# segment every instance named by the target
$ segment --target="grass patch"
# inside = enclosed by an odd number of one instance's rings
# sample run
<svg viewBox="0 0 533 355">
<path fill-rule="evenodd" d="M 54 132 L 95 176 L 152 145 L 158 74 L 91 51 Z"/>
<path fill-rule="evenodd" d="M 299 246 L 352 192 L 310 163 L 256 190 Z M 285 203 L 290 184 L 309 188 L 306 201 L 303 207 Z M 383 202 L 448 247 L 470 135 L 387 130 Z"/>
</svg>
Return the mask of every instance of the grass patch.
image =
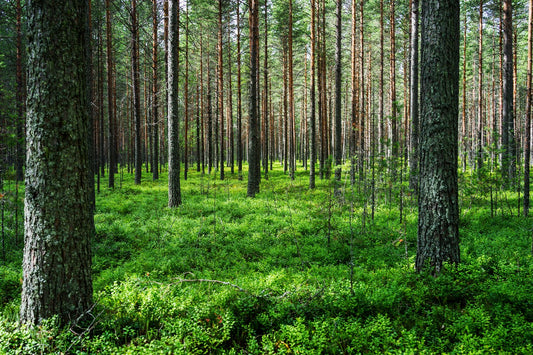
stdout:
<svg viewBox="0 0 533 355">
<path fill-rule="evenodd" d="M 96 307 L 93 312 L 97 320 L 90 331 L 80 336 L 49 321 L 37 331 L 17 327 L 16 320 L 20 295 L 20 247 L 0 270 L 0 353 L 83 353 L 270 354 L 427 353 L 533 352 L 533 266 L 531 254 L 531 221 L 517 216 L 508 206 L 517 206 L 517 196 L 510 192 L 500 192 L 499 208 L 493 209 L 486 193 L 473 197 L 475 184 L 465 184 L 471 177 L 461 176 L 461 266 L 449 269 L 438 278 L 414 272 L 417 218 L 415 200 L 411 195 L 406 198 L 400 224 L 398 186 L 380 183 L 372 220 L 370 193 L 346 188 L 340 200 L 333 196 L 330 180 L 317 180 L 317 189 L 309 191 L 307 171 L 299 170 L 293 182 L 277 166 L 261 184 L 261 191 L 255 199 L 246 198 L 246 181 L 239 181 L 236 175 L 227 174 L 225 182 L 190 170 L 188 180 L 182 182 L 183 205 L 175 210 L 167 207 L 167 176 L 163 173 L 160 180 L 135 186 L 131 176 L 125 175 L 121 187 L 114 190 L 103 188 L 97 199 L 95 219 L 97 232 L 93 242 L 93 269 Z"/>
</svg>

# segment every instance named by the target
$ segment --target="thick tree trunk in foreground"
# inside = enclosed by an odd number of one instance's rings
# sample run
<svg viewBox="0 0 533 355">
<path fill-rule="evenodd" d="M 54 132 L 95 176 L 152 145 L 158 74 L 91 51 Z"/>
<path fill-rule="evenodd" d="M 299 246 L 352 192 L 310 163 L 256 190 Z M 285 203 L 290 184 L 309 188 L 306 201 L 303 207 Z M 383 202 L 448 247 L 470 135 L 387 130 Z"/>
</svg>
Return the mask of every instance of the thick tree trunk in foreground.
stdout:
<svg viewBox="0 0 533 355">
<path fill-rule="evenodd" d="M 259 48 L 258 13 L 259 9 L 258 0 L 249 0 L 249 15 L 250 37 L 250 93 L 249 102 L 250 106 L 249 117 L 249 154 L 248 159 L 249 165 L 247 197 L 255 197 L 255 194 L 259 192 L 260 180 L 260 161 L 261 157 L 260 146 L 260 130 L 259 107 L 259 72 L 258 68 Z"/>
<path fill-rule="evenodd" d="M 514 136 L 513 97 L 513 35 L 512 12 L 512 0 L 503 0 L 503 82 L 502 133 L 502 176 L 505 185 L 509 186 L 515 184 L 516 170 L 516 158 Z"/>
<path fill-rule="evenodd" d="M 168 91 L 168 147 L 169 151 L 168 164 L 168 189 L 168 207 L 176 207 L 181 204 L 180 173 L 179 136 L 179 118 L 178 107 L 179 103 L 178 94 L 179 72 L 179 29 L 178 25 L 179 21 L 179 0 L 171 0 L 169 3 L 169 25 L 168 46 L 169 50 L 168 55 L 168 73 L 167 81 Z"/>
<path fill-rule="evenodd" d="M 457 174 L 458 136 L 458 94 L 459 72 L 459 0 L 426 0 L 422 2 L 421 89 L 420 182 L 418 238 L 416 265 L 417 272 L 428 268 L 435 274 L 440 273 L 444 262 L 458 263 L 460 259 L 459 248 L 459 216 Z M 444 62 L 442 58 L 449 58 Z"/>
<path fill-rule="evenodd" d="M 20 318 L 23 324 L 38 324 L 44 319 L 57 315 L 64 322 L 75 321 L 91 307 L 92 297 L 90 238 L 94 228 L 90 193 L 88 137 L 89 112 L 87 102 L 85 45 L 88 8 L 86 2 L 49 0 L 45 1 L 28 1 L 27 8 L 29 49 L 28 56 L 28 102 L 27 159 L 25 209 L 25 242 L 23 266 L 23 285 Z"/>
</svg>

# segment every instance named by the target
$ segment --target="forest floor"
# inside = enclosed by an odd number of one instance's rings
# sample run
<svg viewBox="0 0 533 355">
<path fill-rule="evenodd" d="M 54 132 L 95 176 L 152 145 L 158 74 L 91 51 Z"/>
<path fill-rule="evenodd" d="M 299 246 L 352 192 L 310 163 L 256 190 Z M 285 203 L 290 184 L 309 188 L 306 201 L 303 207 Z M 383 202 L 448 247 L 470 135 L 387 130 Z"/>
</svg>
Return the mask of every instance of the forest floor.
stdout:
<svg viewBox="0 0 533 355">
<path fill-rule="evenodd" d="M 146 172 L 141 186 L 135 186 L 129 173 L 121 176 L 114 191 L 104 187 L 97 195 L 95 219 L 96 233 L 93 243 L 94 299 L 96 304 L 84 324 L 68 329 L 61 328 L 52 320 L 33 330 L 18 327 L 17 317 L 20 300 L 21 245 L 13 242 L 6 259 L 0 265 L 0 353 L 15 354 L 57 353 L 93 354 L 341 354 L 364 353 L 533 353 L 533 269 L 531 220 L 518 216 L 518 198 L 514 192 L 492 189 L 492 212 L 489 186 L 469 176 L 461 176 L 460 187 L 461 222 L 461 265 L 450 267 L 439 277 L 415 273 L 417 215 L 416 200 L 408 191 L 406 183 L 377 184 L 372 205 L 371 180 L 352 189 L 346 176 L 339 194 L 334 194 L 332 180 L 318 180 L 316 190 L 308 190 L 308 172 L 300 168 L 292 182 L 276 163 L 269 179 L 261 181 L 261 191 L 254 199 L 246 198 L 246 178 L 241 182 L 227 170 L 225 181 L 190 170 L 187 181 L 181 181 L 183 205 L 175 210 L 167 207 L 167 181 L 165 172 L 157 182 L 148 181 Z"/>
</svg>

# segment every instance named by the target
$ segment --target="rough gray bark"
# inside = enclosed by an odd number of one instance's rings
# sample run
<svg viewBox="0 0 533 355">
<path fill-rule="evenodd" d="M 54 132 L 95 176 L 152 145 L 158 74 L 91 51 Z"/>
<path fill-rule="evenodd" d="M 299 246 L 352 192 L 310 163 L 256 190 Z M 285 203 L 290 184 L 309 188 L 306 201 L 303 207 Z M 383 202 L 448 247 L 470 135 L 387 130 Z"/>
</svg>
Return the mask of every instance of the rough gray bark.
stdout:
<svg viewBox="0 0 533 355">
<path fill-rule="evenodd" d="M 85 35 L 88 11 L 87 2 L 48 0 L 44 1 L 29 1 L 27 5 L 28 33 L 28 70 L 27 159 L 25 207 L 25 241 L 23 265 L 23 283 L 20 319 L 22 323 L 34 325 L 57 314 L 63 322 L 74 321 L 91 307 L 92 297 L 90 238 L 94 227 L 90 194 L 88 132 L 89 113 L 87 104 Z"/>
<path fill-rule="evenodd" d="M 178 95 L 179 73 L 179 0 L 170 0 L 169 7 L 168 64 L 167 82 L 168 90 L 168 148 L 169 152 L 168 163 L 168 207 L 178 207 L 182 202 L 181 198 L 180 179 L 180 165 L 179 142 L 179 115 L 178 108 L 179 102 Z"/>
<path fill-rule="evenodd" d="M 458 147 L 458 94 L 459 72 L 459 0 L 426 0 L 422 2 L 421 93 L 420 172 L 419 218 L 418 227 L 418 239 L 416 265 L 417 272 L 428 268 L 434 275 L 440 272 L 445 262 L 456 263 L 460 262 L 458 225 L 459 219 L 457 169 Z"/>
<path fill-rule="evenodd" d="M 250 107 L 249 114 L 249 155 L 248 157 L 249 167 L 247 193 L 247 197 L 255 197 L 255 194 L 259 192 L 260 180 L 260 161 L 261 157 L 260 146 L 260 130 L 259 107 L 259 70 L 258 66 L 259 56 L 259 48 L 258 13 L 259 9 L 258 0 L 249 0 L 249 16 L 250 38 L 250 92 L 249 103 Z"/>
</svg>

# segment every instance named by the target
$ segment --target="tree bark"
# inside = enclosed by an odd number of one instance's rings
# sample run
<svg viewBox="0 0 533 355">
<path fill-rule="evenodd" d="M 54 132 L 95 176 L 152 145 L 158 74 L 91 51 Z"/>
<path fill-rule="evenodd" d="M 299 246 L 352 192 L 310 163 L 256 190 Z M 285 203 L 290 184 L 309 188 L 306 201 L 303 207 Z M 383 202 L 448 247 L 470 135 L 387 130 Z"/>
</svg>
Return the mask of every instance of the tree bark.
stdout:
<svg viewBox="0 0 533 355">
<path fill-rule="evenodd" d="M 507 186 L 513 185 L 516 177 L 516 167 L 514 134 L 513 103 L 513 35 L 512 12 L 512 0 L 503 0 L 503 80 L 502 135 L 502 175 L 504 182 Z"/>
<path fill-rule="evenodd" d="M 382 158 L 386 156 L 385 147 L 385 128 L 384 105 L 384 51 L 384 6 L 383 1 L 385 0 L 380 0 L 380 60 L 379 83 L 379 101 L 378 105 L 379 135 L 379 153 Z"/>
<path fill-rule="evenodd" d="M 477 168 L 478 170 L 482 169 L 483 165 L 483 131 L 484 127 L 483 110 L 483 0 L 480 0 L 479 15 L 478 58 L 478 121 L 477 140 Z"/>
<path fill-rule="evenodd" d="M 396 168 L 397 170 L 397 159 L 399 156 L 398 119 L 397 111 L 398 107 L 396 92 L 396 37 L 395 30 L 396 32 L 395 19 L 395 4 L 396 0 L 390 0 L 390 42 L 391 46 L 390 53 L 390 89 L 391 111 L 391 154 L 392 158 L 391 171 L 393 180 L 395 180 L 397 175 Z"/>
<path fill-rule="evenodd" d="M 410 140 L 411 146 L 409 158 L 410 168 L 410 178 L 409 183 L 412 190 L 416 192 L 418 191 L 418 172 L 419 150 L 419 97 L 418 82 L 419 78 L 418 73 L 418 39 L 419 33 L 418 28 L 419 0 L 412 0 L 411 7 L 411 31 L 410 66 L 410 91 L 409 95 L 410 101 L 411 135 Z"/>
<path fill-rule="evenodd" d="M 250 90 L 249 103 L 250 107 L 249 112 L 249 155 L 248 157 L 249 167 L 247 193 L 247 197 L 254 197 L 259 192 L 260 182 L 260 164 L 261 154 L 259 104 L 259 70 L 258 66 L 259 60 L 259 26 L 258 21 L 259 17 L 258 13 L 259 9 L 258 0 L 249 0 L 249 18 L 250 40 Z"/>
<path fill-rule="evenodd" d="M 140 97 L 140 78 L 139 67 L 138 34 L 136 0 L 132 0 L 132 7 L 131 11 L 132 27 L 131 39 L 132 61 L 133 94 L 134 134 L 135 134 L 134 141 L 135 173 L 135 184 L 140 184 L 142 175 L 142 162 L 141 139 L 141 120 Z"/>
<path fill-rule="evenodd" d="M 168 147 L 169 151 L 168 162 L 168 207 L 178 207 L 182 202 L 181 198 L 180 179 L 179 128 L 179 111 L 178 107 L 179 103 L 178 91 L 179 77 L 179 0 L 169 0 L 169 23 L 168 46 L 169 50 L 168 55 L 168 75 L 167 79 L 168 93 Z"/>
<path fill-rule="evenodd" d="M 112 37 L 111 14 L 110 7 L 111 9 L 111 0 L 106 0 L 106 33 L 107 55 L 107 66 L 108 98 L 108 164 L 109 168 L 108 175 L 108 185 L 110 188 L 114 188 L 114 176 L 117 162 L 116 139 L 116 129 L 115 108 L 115 104 L 113 88 L 114 87 L 113 70 L 113 60 Z"/>
<path fill-rule="evenodd" d="M 187 180 L 188 176 L 189 164 L 189 101 L 189 33 L 189 2 L 186 3 L 185 36 L 185 57 L 184 80 L 184 159 L 183 157 L 184 165 L 184 180 Z"/>
<path fill-rule="evenodd" d="M 223 89 L 224 91 L 223 74 L 223 51 L 222 34 L 223 30 L 222 25 L 222 0 L 218 0 L 218 5 L 218 72 L 217 79 L 218 87 L 218 91 L 217 95 L 218 99 L 219 130 L 220 136 L 220 180 L 224 180 L 225 146 L 224 137 L 225 131 L 224 126 L 224 96 Z"/>
<path fill-rule="evenodd" d="M 422 2 L 421 89 L 420 182 L 418 236 L 416 267 L 417 271 L 428 269 L 434 274 L 440 273 L 445 262 L 456 264 L 460 262 L 459 243 L 459 230 L 458 183 L 457 178 L 458 130 L 459 38 L 459 0 L 426 0 Z M 444 62 L 442 58 L 449 58 Z"/>
<path fill-rule="evenodd" d="M 533 96 L 532 85 L 533 50 L 533 0 L 529 0 L 528 39 L 527 73 L 527 92 L 526 96 L 525 129 L 524 160 L 524 199 L 523 203 L 524 205 L 523 210 L 524 216 L 528 216 L 529 212 L 530 198 L 530 161 L 531 139 L 531 110 Z"/>
<path fill-rule="evenodd" d="M 94 229 L 90 191 L 88 132 L 89 114 L 87 98 L 87 86 L 86 39 L 88 4 L 84 2 L 51 0 L 27 3 L 28 33 L 28 103 L 27 157 L 25 211 L 25 241 L 23 267 L 22 301 L 20 311 L 21 323 L 34 325 L 56 314 L 62 322 L 75 322 L 92 306 L 92 288 L 90 239 Z"/>
<path fill-rule="evenodd" d="M 317 150 L 316 143 L 316 89 L 315 85 L 316 59 L 315 60 L 316 48 L 316 0 L 311 0 L 311 36 L 310 34 L 311 46 L 310 71 L 310 78 L 311 82 L 310 89 L 310 99 L 311 103 L 310 112 L 310 137 L 311 135 L 310 144 L 310 165 L 309 186 L 310 190 L 315 188 L 315 174 Z"/>
<path fill-rule="evenodd" d="M 153 18 L 153 34 L 152 57 L 152 75 L 153 79 L 152 86 L 152 118 L 151 122 L 152 128 L 152 140 L 153 144 L 152 165 L 152 178 L 154 181 L 159 179 L 159 126 L 158 122 L 159 118 L 158 83 L 158 17 L 157 0 L 153 0 L 153 6 L 152 12 Z"/>
<path fill-rule="evenodd" d="M 288 156 L 289 160 L 289 173 L 291 180 L 294 180 L 296 167 L 296 153 L 295 117 L 294 90 L 293 46 L 293 0 L 289 0 L 289 16 L 288 39 L 288 70 L 289 112 L 289 152 Z"/>
<path fill-rule="evenodd" d="M 341 46 L 342 40 L 342 0 L 337 0 L 336 5 L 336 52 L 335 75 L 335 152 L 335 172 L 336 190 L 340 187 L 342 172 L 340 165 L 342 164 L 342 144 L 341 140 L 342 130 L 342 104 L 341 98 L 342 76 L 342 50 Z"/>
<path fill-rule="evenodd" d="M 268 180 L 269 148 L 269 120 L 268 99 L 269 97 L 268 82 L 269 73 L 268 66 L 268 15 L 269 11 L 267 1 L 265 1 L 264 10 L 264 24 L 265 28 L 264 41 L 264 65 L 263 70 L 264 84 L 264 93 L 263 97 L 264 105 L 263 115 L 264 129 L 264 143 L 263 160 L 263 164 L 265 180 Z"/>
<path fill-rule="evenodd" d="M 238 179 L 241 180 L 243 179 L 242 172 L 243 150 L 242 137 L 242 98 L 241 75 L 241 46 L 240 13 L 240 0 L 238 0 L 237 3 L 237 143 L 237 155 L 238 175 Z"/>
<path fill-rule="evenodd" d="M 22 10 L 21 1 L 17 0 L 16 5 L 16 109 L 17 111 L 15 128 L 16 130 L 16 147 L 15 170 L 16 181 L 22 181 L 24 178 L 24 172 L 23 168 L 24 160 L 24 152 L 23 148 L 24 136 L 24 103 L 25 99 L 24 90 L 24 78 L 22 53 L 24 49 L 22 45 L 22 24 L 21 20 L 22 16 Z"/>
</svg>

